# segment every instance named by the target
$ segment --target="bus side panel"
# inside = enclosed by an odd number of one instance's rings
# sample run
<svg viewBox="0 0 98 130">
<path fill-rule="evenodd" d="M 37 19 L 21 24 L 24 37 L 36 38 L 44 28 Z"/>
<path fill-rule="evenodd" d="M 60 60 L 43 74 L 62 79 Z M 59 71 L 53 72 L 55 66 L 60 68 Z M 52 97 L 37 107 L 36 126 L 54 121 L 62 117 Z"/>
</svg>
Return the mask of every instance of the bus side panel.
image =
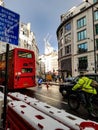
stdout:
<svg viewBox="0 0 98 130">
<path fill-rule="evenodd" d="M 27 58 L 29 59 L 25 58 L 17 58 L 17 56 L 16 54 L 15 63 L 14 62 L 15 66 L 14 69 L 15 67 L 14 74 L 14 82 L 13 89 L 19 89 L 31 87 L 35 87 L 36 86 L 35 73 L 35 56 L 32 58 L 34 59 Z M 26 72 L 26 71 L 30 71 L 31 72 Z M 17 53 L 16 51 L 15 54 Z M 34 53 L 32 54 L 34 55 Z"/>
<path fill-rule="evenodd" d="M 34 87 L 36 86 L 35 73 L 36 72 L 35 69 L 35 56 L 33 51 L 28 50 L 19 48 L 16 48 L 10 51 L 9 52 L 8 70 L 8 89 L 13 89 L 11 90 L 21 88 Z M 4 53 L 0 55 L 1 56 L 0 60 L 1 58 L 0 67 L 0 79 L 1 83 L 0 84 L 4 83 L 5 85 L 5 53 Z"/>
<path fill-rule="evenodd" d="M 14 89 L 22 89 L 22 88 L 35 87 L 37 85 L 35 84 L 34 80 L 32 80 L 31 76 L 29 77 L 27 76 L 19 78 L 19 80 L 18 80 L 17 84 L 14 85 Z M 15 82 L 16 82 L 16 81 Z"/>
<path fill-rule="evenodd" d="M 20 63 L 18 60 L 16 66 L 19 66 L 15 68 L 17 69 L 15 69 L 16 75 L 14 81 L 14 87 L 13 85 L 14 89 L 21 88 L 34 87 L 36 86 L 35 78 L 35 68 L 33 68 L 34 72 L 34 73 L 23 73 L 22 70 L 21 65 L 22 59 Z M 25 60 L 22 62 L 27 63 L 29 63 Z"/>
</svg>

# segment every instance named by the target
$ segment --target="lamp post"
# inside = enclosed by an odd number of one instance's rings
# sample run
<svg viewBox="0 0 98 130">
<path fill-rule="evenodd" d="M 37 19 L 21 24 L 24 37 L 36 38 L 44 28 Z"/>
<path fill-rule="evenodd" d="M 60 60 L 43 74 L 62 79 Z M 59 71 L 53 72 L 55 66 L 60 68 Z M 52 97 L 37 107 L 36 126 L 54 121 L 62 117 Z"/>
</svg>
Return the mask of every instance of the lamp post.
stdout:
<svg viewBox="0 0 98 130">
<path fill-rule="evenodd" d="M 97 70 L 96 59 L 96 44 L 95 37 L 94 24 L 94 10 L 93 5 L 89 2 L 87 1 L 89 0 L 84 1 L 88 3 L 91 5 L 92 5 L 92 17 L 93 29 L 93 36 L 94 48 L 94 61 L 95 69 L 94 68 L 96 74 L 97 71 L 96 70 Z"/>
</svg>

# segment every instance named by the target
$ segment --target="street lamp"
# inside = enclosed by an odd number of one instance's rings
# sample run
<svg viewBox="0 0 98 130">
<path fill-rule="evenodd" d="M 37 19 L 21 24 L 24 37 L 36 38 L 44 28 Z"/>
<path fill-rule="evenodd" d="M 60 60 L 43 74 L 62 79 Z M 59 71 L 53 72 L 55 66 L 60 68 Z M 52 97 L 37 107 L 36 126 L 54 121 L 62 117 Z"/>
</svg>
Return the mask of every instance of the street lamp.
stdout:
<svg viewBox="0 0 98 130">
<path fill-rule="evenodd" d="M 92 17 L 93 29 L 93 35 L 94 47 L 94 61 L 95 69 L 95 74 L 97 72 L 96 69 L 97 70 L 96 57 L 96 46 L 95 37 L 94 24 L 94 10 L 93 5 L 92 7 Z M 92 5 L 90 2 L 87 1 L 89 0 L 84 1 L 88 3 L 90 3 L 88 4 Z M 98 9 L 98 8 L 97 7 L 97 9 Z"/>
</svg>

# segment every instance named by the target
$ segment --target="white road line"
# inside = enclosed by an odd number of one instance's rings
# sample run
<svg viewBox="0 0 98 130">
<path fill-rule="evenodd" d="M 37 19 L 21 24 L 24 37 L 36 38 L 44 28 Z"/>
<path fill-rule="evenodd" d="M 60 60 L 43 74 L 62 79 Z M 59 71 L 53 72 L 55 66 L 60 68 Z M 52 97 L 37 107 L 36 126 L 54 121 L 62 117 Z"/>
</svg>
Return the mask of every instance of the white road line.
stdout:
<svg viewBox="0 0 98 130">
<path fill-rule="evenodd" d="M 40 95 L 39 96 L 47 98 L 54 101 L 59 102 L 66 105 L 69 103 L 63 101 L 57 100 L 53 98 L 48 97 L 38 93 L 36 93 L 36 95 Z"/>
</svg>

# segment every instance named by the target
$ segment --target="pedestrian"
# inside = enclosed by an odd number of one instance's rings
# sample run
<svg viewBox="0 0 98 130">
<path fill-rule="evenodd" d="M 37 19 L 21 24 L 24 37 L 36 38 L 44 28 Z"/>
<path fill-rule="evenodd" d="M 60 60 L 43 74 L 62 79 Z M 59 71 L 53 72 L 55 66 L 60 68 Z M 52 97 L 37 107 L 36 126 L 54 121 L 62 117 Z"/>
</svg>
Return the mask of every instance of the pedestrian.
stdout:
<svg viewBox="0 0 98 130">
<path fill-rule="evenodd" d="M 48 89 L 50 84 L 48 83 L 50 82 L 46 82 L 46 87 L 48 91 Z"/>
<path fill-rule="evenodd" d="M 38 87 L 41 87 L 43 81 L 42 78 L 39 78 L 38 81 Z"/>
</svg>

